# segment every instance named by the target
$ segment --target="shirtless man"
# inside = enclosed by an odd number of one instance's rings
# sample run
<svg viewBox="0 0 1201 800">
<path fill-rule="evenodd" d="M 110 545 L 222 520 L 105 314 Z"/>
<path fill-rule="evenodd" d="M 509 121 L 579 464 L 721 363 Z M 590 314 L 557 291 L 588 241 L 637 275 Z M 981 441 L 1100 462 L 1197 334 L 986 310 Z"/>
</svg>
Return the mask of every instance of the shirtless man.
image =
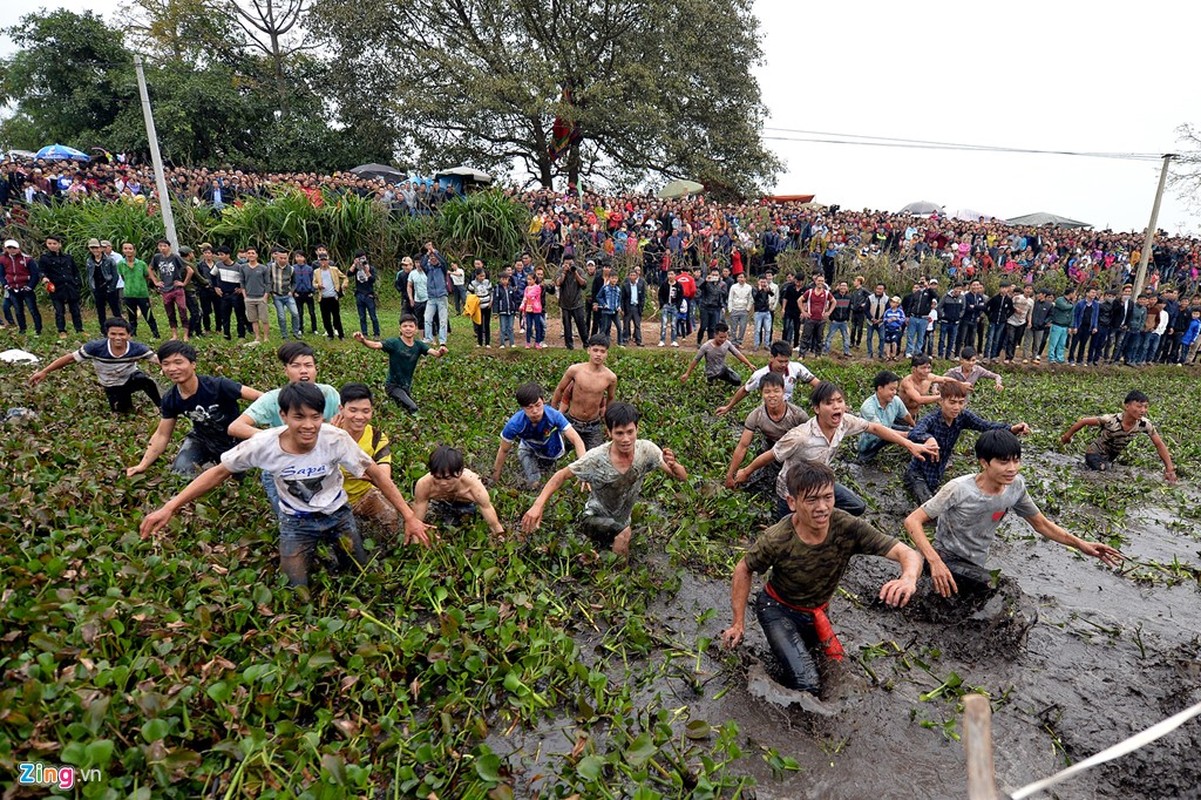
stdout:
<svg viewBox="0 0 1201 800">
<path fill-rule="evenodd" d="M 923 353 L 917 353 L 912 356 L 912 372 L 902 379 L 899 386 L 899 395 L 910 415 L 915 420 L 920 417 L 922 406 L 938 402 L 940 396 L 932 391 L 934 386 L 947 381 L 945 377 L 932 374 L 932 361 L 930 356 Z"/>
<path fill-rule="evenodd" d="M 492 504 L 487 490 L 478 474 L 465 468 L 461 450 L 440 444 L 432 453 L 428 462 L 429 473 L 419 479 L 415 484 L 413 498 L 413 510 L 418 520 L 424 520 L 432 503 L 436 505 L 436 512 L 444 516 L 457 516 L 473 515 L 478 511 L 488 525 L 491 534 L 499 536 L 504 534 L 504 529 Z"/>
<path fill-rule="evenodd" d="M 602 334 L 597 334 L 587 340 L 589 361 L 570 366 L 553 392 L 551 405 L 557 407 L 567 418 L 583 440 L 585 449 L 590 449 L 604 443 L 603 415 L 608 404 L 614 401 L 617 378 L 614 372 L 605 366 L 610 340 Z"/>
</svg>

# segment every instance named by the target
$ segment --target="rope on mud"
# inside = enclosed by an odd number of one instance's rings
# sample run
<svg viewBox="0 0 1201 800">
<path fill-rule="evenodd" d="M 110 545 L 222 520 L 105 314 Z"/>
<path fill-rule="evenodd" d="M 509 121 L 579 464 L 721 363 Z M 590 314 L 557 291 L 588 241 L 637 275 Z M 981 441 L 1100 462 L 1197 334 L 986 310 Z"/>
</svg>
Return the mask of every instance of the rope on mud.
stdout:
<svg viewBox="0 0 1201 800">
<path fill-rule="evenodd" d="M 1022 800 L 1047 789 L 1080 772 L 1132 752 L 1158 739 L 1179 727 L 1187 721 L 1201 714 L 1201 702 L 1121 742 L 1106 749 L 1050 777 L 1028 785 L 1010 795 L 1013 800 Z"/>
</svg>

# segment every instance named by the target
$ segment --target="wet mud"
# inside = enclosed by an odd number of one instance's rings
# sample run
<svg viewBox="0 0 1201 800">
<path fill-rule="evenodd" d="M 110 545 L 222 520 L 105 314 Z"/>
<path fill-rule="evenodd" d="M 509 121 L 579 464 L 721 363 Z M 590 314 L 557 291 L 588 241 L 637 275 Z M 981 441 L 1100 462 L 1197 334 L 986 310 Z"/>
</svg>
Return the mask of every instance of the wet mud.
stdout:
<svg viewBox="0 0 1201 800">
<path fill-rule="evenodd" d="M 1186 568 L 1201 565 L 1199 533 L 1167 509 L 1146 508 L 1124 528 L 1123 550 L 1137 561 L 1180 562 L 1184 579 L 1138 578 L 1133 572 L 1108 570 L 1095 561 L 1039 537 L 1020 521 L 1006 520 L 991 551 L 990 568 L 1000 571 L 997 593 L 973 604 L 951 603 L 931 595 L 927 578 L 910 609 L 890 609 L 876 599 L 880 585 L 897 574 L 893 563 L 871 558 L 854 559 L 829 612 L 847 653 L 843 662 L 823 665 L 823 694 L 813 703 L 773 681 L 774 662 L 751 610 L 743 645 L 731 654 L 719 645 L 721 631 L 730 624 L 729 584 L 670 564 L 660 542 L 648 542 L 638 554 L 672 577 L 649 607 L 647 627 L 677 642 L 711 642 L 690 667 L 666 673 L 644 690 L 644 702 L 687 709 L 687 719 L 704 719 L 715 727 L 731 720 L 738 724 L 744 755 L 729 768 L 757 779 L 754 797 L 834 800 L 895 797 L 966 798 L 966 774 L 962 744 L 962 694 L 982 690 L 992 698 L 996 772 L 1000 788 L 1012 790 L 1051 775 L 1201 700 L 1201 592 Z M 1201 798 L 1201 725 L 1196 720 L 1135 753 L 1077 776 L 1043 795 L 1063 800 Z M 488 740 L 513 771 L 518 796 L 537 797 L 585 728 L 567 718 Z M 910 506 L 893 471 L 840 464 L 838 470 L 874 500 L 868 518 L 894 536 Z M 799 771 L 773 771 L 764 756 L 771 749 L 798 762 Z M 589 653 L 595 643 L 592 633 L 580 635 L 581 650 Z M 654 669 L 656 654 L 629 669 Z M 1071 529 L 1073 514 L 1061 512 L 1055 518 Z"/>
</svg>

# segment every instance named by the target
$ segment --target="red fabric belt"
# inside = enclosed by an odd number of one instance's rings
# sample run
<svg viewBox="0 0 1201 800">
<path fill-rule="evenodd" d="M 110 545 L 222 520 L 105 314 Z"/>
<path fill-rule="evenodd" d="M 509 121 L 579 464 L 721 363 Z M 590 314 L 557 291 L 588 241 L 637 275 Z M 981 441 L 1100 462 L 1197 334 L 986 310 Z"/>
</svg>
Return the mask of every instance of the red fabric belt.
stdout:
<svg viewBox="0 0 1201 800">
<path fill-rule="evenodd" d="M 832 660 L 840 661 L 846 653 L 837 636 L 827 615 L 828 602 L 814 608 L 807 608 L 796 606 L 785 601 L 780 597 L 770 583 L 766 583 L 763 588 L 771 598 L 788 608 L 799 612 L 808 614 L 813 617 L 814 627 L 825 655 Z"/>
</svg>

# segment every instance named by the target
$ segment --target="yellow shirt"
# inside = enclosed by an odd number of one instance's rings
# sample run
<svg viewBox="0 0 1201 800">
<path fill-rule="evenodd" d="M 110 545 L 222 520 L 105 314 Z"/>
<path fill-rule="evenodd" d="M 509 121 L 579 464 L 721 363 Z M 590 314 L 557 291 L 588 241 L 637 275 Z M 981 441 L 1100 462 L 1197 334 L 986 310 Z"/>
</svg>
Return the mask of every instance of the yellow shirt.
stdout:
<svg viewBox="0 0 1201 800">
<path fill-rule="evenodd" d="M 381 431 L 375 429 L 368 423 L 362 436 L 357 443 L 362 450 L 373 459 L 376 464 L 392 464 L 392 457 L 388 436 Z M 344 488 L 347 493 L 349 502 L 352 507 L 356 504 L 373 488 L 373 484 L 368 480 L 354 477 L 343 469 Z"/>
</svg>

